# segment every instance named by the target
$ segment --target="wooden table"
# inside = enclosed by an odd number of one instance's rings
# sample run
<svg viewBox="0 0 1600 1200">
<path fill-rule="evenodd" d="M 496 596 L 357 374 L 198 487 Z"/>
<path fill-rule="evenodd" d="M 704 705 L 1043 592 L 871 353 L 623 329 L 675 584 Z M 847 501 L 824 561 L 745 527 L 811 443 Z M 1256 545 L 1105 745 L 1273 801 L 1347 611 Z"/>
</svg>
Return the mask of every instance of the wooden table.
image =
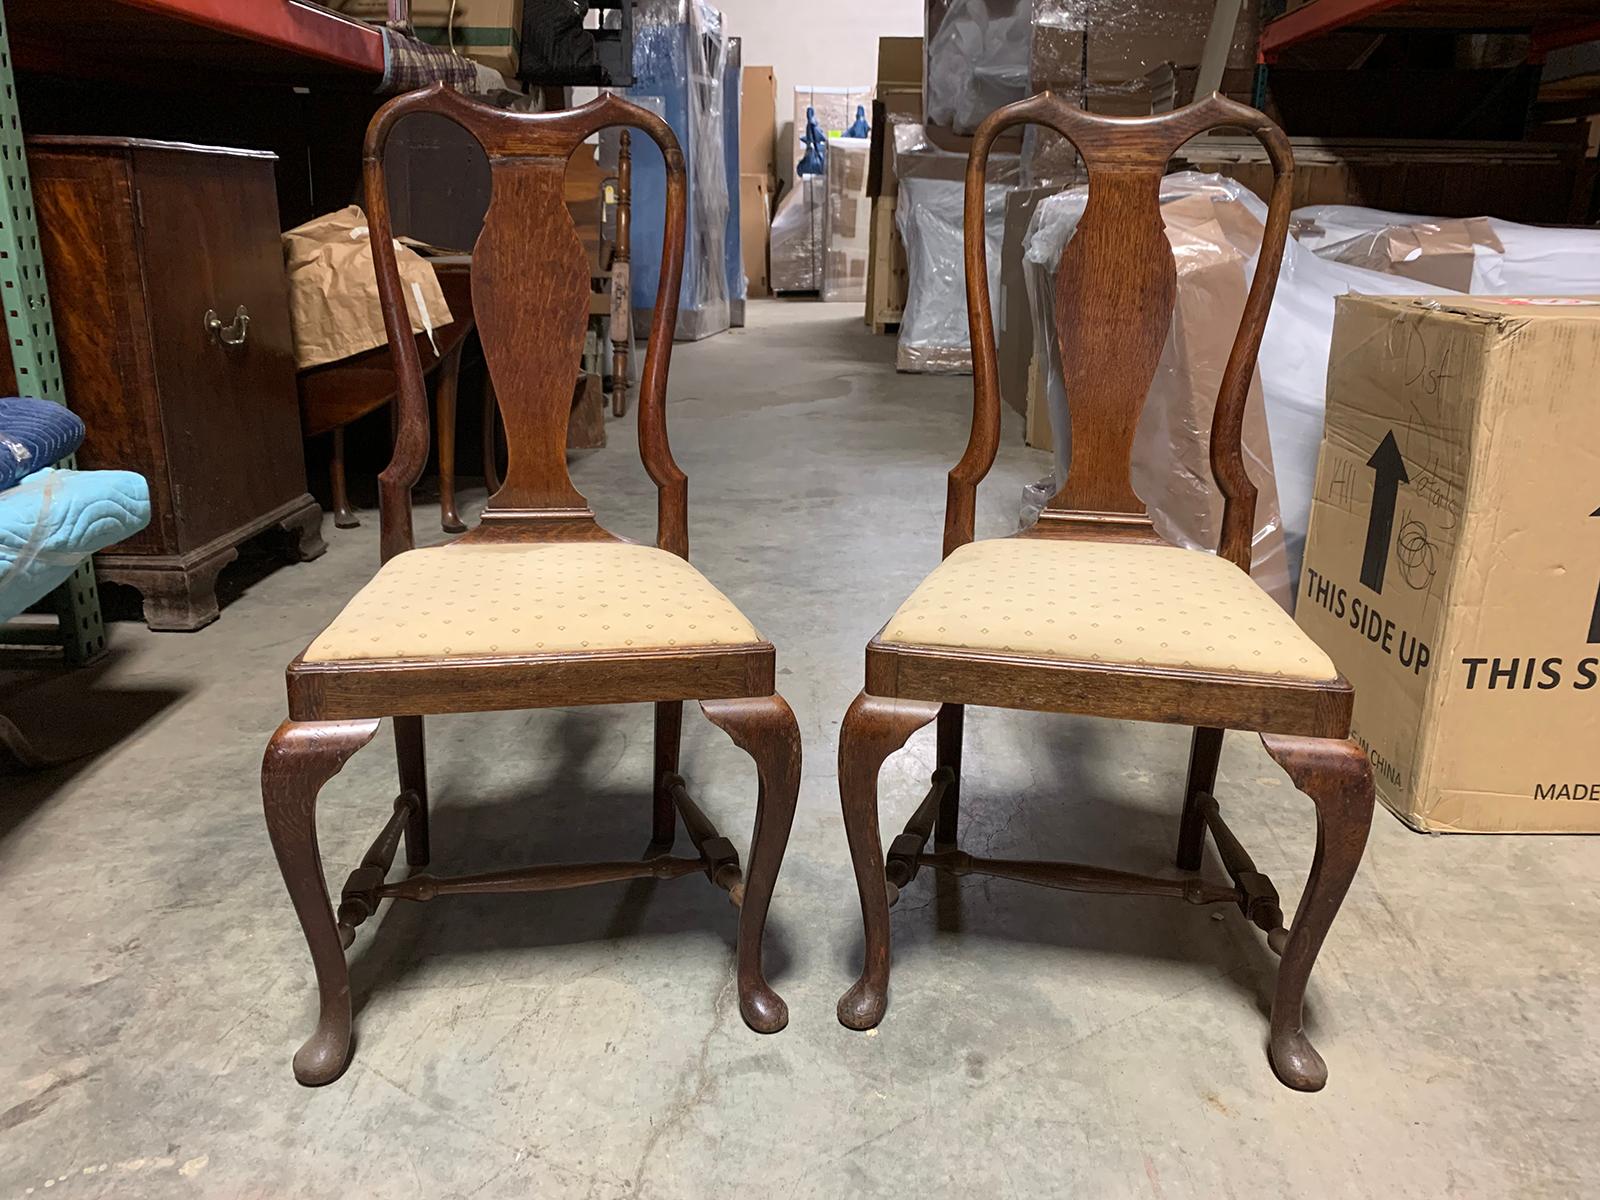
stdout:
<svg viewBox="0 0 1600 1200">
<path fill-rule="evenodd" d="M 345 471 L 343 428 L 356 420 L 391 404 L 397 391 L 391 357 L 387 344 L 355 356 L 299 372 L 299 387 L 303 436 L 333 434 L 330 481 L 337 528 L 353 528 L 361 523 L 349 503 Z M 474 328 L 469 255 L 430 256 L 453 320 L 434 330 L 431 342 L 426 332 L 415 335 L 424 376 L 434 377 L 434 422 L 438 444 L 441 528 L 453 534 L 466 531 L 458 512 L 455 491 L 456 426 L 460 359 L 467 338 Z M 599 376 L 579 371 L 568 435 L 568 449 L 598 448 L 605 445 L 604 410 Z M 484 475 L 491 493 L 500 486 L 496 461 L 498 408 L 492 385 L 486 374 L 483 404 Z M 591 297 L 591 317 L 609 312 L 609 300 L 603 292 Z"/>
<path fill-rule="evenodd" d="M 349 358 L 301 371 L 298 378 L 303 435 L 307 438 L 325 433 L 334 435 L 330 479 L 337 528 L 351 528 L 361 524 L 349 504 L 345 473 L 344 426 L 390 404 L 397 390 L 388 344 Z M 435 376 L 435 423 L 439 441 L 441 525 L 448 532 L 462 532 L 466 527 L 455 510 L 454 481 L 456 409 L 460 361 L 463 346 L 474 325 L 471 296 L 470 257 L 463 255 L 431 258 L 453 320 L 433 331 L 432 341 L 425 332 L 415 335 L 424 375 Z"/>
</svg>

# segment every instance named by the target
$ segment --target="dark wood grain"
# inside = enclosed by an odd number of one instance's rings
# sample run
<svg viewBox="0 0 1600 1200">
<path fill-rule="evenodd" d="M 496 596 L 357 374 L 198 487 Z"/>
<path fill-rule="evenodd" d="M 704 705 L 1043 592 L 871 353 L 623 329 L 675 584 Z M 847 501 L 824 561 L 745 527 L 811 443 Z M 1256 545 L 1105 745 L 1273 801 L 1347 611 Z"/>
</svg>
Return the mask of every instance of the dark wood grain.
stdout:
<svg viewBox="0 0 1600 1200">
<path fill-rule="evenodd" d="M 1122 664 L 1030 658 L 943 648 L 890 644 L 874 639 L 867 648 L 867 690 L 876 695 L 1037 711 L 1050 711 L 1188 725 L 1339 737 L 1348 733 L 1354 692 L 1342 678 L 1324 684 L 1278 677 L 1212 673 L 1180 668 L 1134 667 Z"/>
<path fill-rule="evenodd" d="M 838 754 L 839 787 L 846 830 L 862 909 L 864 932 L 863 969 L 857 981 L 838 1002 L 837 1017 L 847 1027 L 860 1030 L 876 1026 L 886 1012 L 891 957 L 888 889 L 879 827 L 877 792 L 879 770 L 884 759 L 903 746 L 910 735 L 936 718 L 941 708 L 937 703 L 887 699 L 862 692 L 847 710 L 841 727 Z"/>
<path fill-rule="evenodd" d="M 194 629 L 217 617 L 215 577 L 241 543 L 273 527 L 290 531 L 294 557 L 313 558 L 325 548 L 314 520 L 315 503 L 306 491 L 271 155 L 123 138 L 44 137 L 28 139 L 29 164 L 67 391 L 89 431 L 77 458 L 82 468 L 136 470 L 150 483 L 152 520 L 146 529 L 96 557 L 101 578 L 140 589 L 152 629 Z M 250 319 L 241 344 L 226 345 L 205 324 L 208 309 L 230 322 L 241 305 Z"/>
<path fill-rule="evenodd" d="M 1374 805 L 1372 770 L 1367 757 L 1353 741 L 1301 738 L 1264 734 L 1261 739 L 1268 754 L 1285 770 L 1298 789 L 1310 797 L 1316 806 L 1317 836 L 1312 866 L 1285 945 L 1272 1007 L 1269 1052 L 1273 1068 L 1284 1083 L 1295 1090 L 1315 1091 L 1326 1085 L 1327 1067 L 1303 1030 L 1303 1002 L 1308 979 L 1318 953 L 1359 866 L 1370 828 Z"/>
<path fill-rule="evenodd" d="M 659 144 L 668 168 L 662 268 L 639 396 L 640 455 L 659 491 L 658 546 L 687 556 L 687 481 L 670 452 L 665 419 L 665 390 L 683 261 L 687 185 L 682 153 L 669 127 L 657 116 L 608 94 L 578 109 L 548 113 L 516 113 L 477 104 L 440 85 L 397 97 L 377 113 L 367 137 L 363 163 L 380 293 L 399 380 L 399 426 L 394 457 L 380 478 L 381 543 L 385 559 L 413 545 L 409 496 L 425 464 L 429 440 L 424 391 L 393 252 L 381 150 L 396 122 L 412 112 L 433 112 L 454 120 L 478 139 L 491 159 L 494 196 L 473 256 L 474 309 L 508 442 L 508 464 L 501 487 L 489 500 L 484 523 L 508 521 L 530 524 L 589 513 L 588 504 L 572 484 L 565 460 L 566 421 L 589 311 L 589 266 L 562 196 L 566 163 L 576 146 L 603 127 L 620 124 L 642 130 Z"/>
<path fill-rule="evenodd" d="M 344 428 L 351 423 L 392 403 L 397 389 L 392 355 L 386 344 L 356 355 L 300 371 L 297 376 L 302 429 L 305 438 L 331 432 L 334 444 L 329 466 L 337 528 L 353 528 L 361 524 L 350 509 L 345 479 Z M 462 351 L 475 324 L 471 301 L 471 275 L 467 262 L 436 259 L 432 264 L 452 319 L 435 330 L 413 334 L 424 375 L 434 377 L 440 489 L 441 528 L 456 534 L 466 529 L 457 512 L 455 493 L 455 415 Z"/>
<path fill-rule="evenodd" d="M 424 715 L 574 705 L 674 701 L 736 697 L 773 691 L 776 653 L 769 642 L 744 647 L 687 648 L 674 650 L 436 659 L 355 660 L 307 663 L 297 658 L 288 671 L 289 709 L 295 720 L 337 720 L 358 716 Z"/>
<path fill-rule="evenodd" d="M 351 1036 L 351 1008 L 349 975 L 324 876 L 316 833 L 316 798 L 323 785 L 341 770 L 345 762 L 376 735 L 378 720 L 300 724 L 284 721 L 268 745 L 262 765 L 262 790 L 267 829 L 286 886 L 309 946 L 318 984 L 320 1008 L 316 1030 L 297 1053 L 292 1067 L 300 1083 L 311 1086 L 330 1083 L 342 1073 L 348 1061 Z"/>
<path fill-rule="evenodd" d="M 762 963 L 762 949 L 767 915 L 795 813 L 801 775 L 801 742 L 795 715 L 782 697 L 775 694 L 764 697 L 701 701 L 702 712 L 754 760 L 758 774 L 758 798 L 748 869 L 741 901 L 738 940 L 738 987 L 742 1017 L 749 1027 L 763 1033 L 776 1033 L 788 1024 L 788 1007 L 766 981 Z"/>
<path fill-rule="evenodd" d="M 394 717 L 403 809 L 397 809 L 346 887 L 350 934 L 384 897 L 423 901 L 439 895 L 491 892 L 528 893 L 628 879 L 669 879 L 701 871 L 740 906 L 736 975 L 741 1014 L 753 1030 L 775 1033 L 788 1021 L 787 1007 L 764 977 L 761 949 L 769 905 L 791 824 L 799 785 L 800 740 L 793 714 L 775 690 L 775 650 L 766 641 L 742 645 L 611 652 L 306 662 L 302 654 L 287 669 L 290 717 L 273 740 L 263 784 L 275 846 L 323 983 L 323 1009 L 317 1032 L 295 1063 L 301 1082 L 326 1082 L 343 1069 L 350 1037 L 347 975 L 320 870 L 308 811 L 320 786 L 386 715 Z M 623 540 L 602 527 L 570 479 L 565 458 L 574 385 L 592 304 L 589 267 L 562 197 L 566 156 L 603 125 L 624 124 L 644 131 L 661 146 L 668 172 L 663 265 L 638 405 L 641 454 L 659 490 L 658 546 L 687 558 L 686 480 L 667 443 L 664 401 L 683 256 L 686 187 L 684 160 L 670 129 L 654 115 L 610 95 L 567 113 L 514 114 L 484 106 L 438 87 L 391 100 L 374 118 L 364 151 L 368 209 L 397 398 L 395 451 L 380 479 L 380 538 L 382 559 L 412 550 L 411 493 L 427 455 L 429 436 L 422 364 L 403 301 L 393 254 L 382 163 L 384 143 L 397 119 L 426 111 L 456 120 L 484 144 L 493 172 L 493 200 L 472 260 L 472 307 L 507 435 L 508 467 L 479 525 L 461 539 L 505 545 Z M 642 862 L 551 864 L 463 876 L 385 881 L 402 823 L 411 866 L 429 862 L 428 798 L 422 723 L 425 714 L 636 702 L 653 703 L 656 718 L 651 844 Z M 682 703 L 691 699 L 755 761 L 759 781 L 749 877 L 740 872 L 737 853 L 693 802 L 678 774 Z M 679 815 L 687 822 L 699 859 L 667 859 Z"/>
<path fill-rule="evenodd" d="M 1354 693 L 1345 679 L 1307 681 L 1264 675 L 1037 657 L 887 642 L 880 635 L 867 646 L 866 688 L 847 712 L 839 737 L 839 787 L 864 915 L 867 966 L 839 1004 L 839 1019 L 855 1029 L 881 1020 L 887 1001 L 890 951 L 886 885 L 877 820 L 876 779 L 881 762 L 916 728 L 940 714 L 936 787 L 897 842 L 893 870 L 908 884 L 922 864 L 958 875 L 977 872 L 1060 887 L 1177 896 L 1200 902 L 1230 899 L 1278 945 L 1277 894 L 1224 826 L 1212 794 L 1224 729 L 1260 731 L 1270 751 L 1319 805 L 1319 856 L 1287 946 L 1273 1018 L 1271 1059 L 1282 1081 L 1302 1090 L 1321 1086 L 1326 1072 L 1300 1027 L 1300 1006 L 1312 961 L 1356 867 L 1372 805 L 1370 773 L 1348 736 Z M 1087 205 L 1056 271 L 1056 333 L 1072 425 L 1070 469 L 1034 525 L 1013 537 L 1163 545 L 1129 477 L 1135 430 L 1171 324 L 1177 275 L 1159 209 L 1160 182 L 1169 160 L 1185 141 L 1215 126 L 1243 127 L 1265 145 L 1276 174 L 1261 252 L 1217 398 L 1210 443 L 1211 467 L 1225 502 L 1218 554 L 1249 572 L 1256 491 L 1244 468 L 1241 439 L 1244 406 L 1267 318 L 1287 232 L 1293 164 L 1286 138 L 1262 114 L 1217 96 L 1157 118 L 1119 119 L 1088 114 L 1048 92 L 1001 108 L 984 121 L 974 136 L 966 174 L 964 232 L 967 296 L 974 369 L 973 422 L 966 450 L 948 477 L 944 545 L 946 555 L 973 540 L 977 488 L 994 463 L 1000 437 L 1000 397 L 985 234 L 986 165 L 990 150 L 1006 131 L 1029 122 L 1055 130 L 1075 144 L 1089 173 Z M 1020 863 L 975 858 L 957 850 L 963 706 L 973 704 L 1188 725 L 1196 730 L 1179 830 L 1177 863 L 1185 872 L 1198 873 L 1208 830 L 1215 837 L 1233 886 L 1141 876 L 1074 864 Z M 940 846 L 932 855 L 922 849 L 936 820 Z"/>
</svg>

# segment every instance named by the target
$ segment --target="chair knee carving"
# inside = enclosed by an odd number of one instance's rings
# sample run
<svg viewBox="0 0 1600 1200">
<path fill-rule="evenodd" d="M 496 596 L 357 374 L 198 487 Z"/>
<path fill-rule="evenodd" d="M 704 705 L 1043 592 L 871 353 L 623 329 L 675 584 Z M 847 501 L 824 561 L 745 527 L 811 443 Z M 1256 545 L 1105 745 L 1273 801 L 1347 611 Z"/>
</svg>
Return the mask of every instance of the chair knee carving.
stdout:
<svg viewBox="0 0 1600 1200">
<path fill-rule="evenodd" d="M 775 689 L 775 649 L 688 560 L 686 477 L 672 457 L 665 422 L 666 386 L 684 257 L 686 182 L 683 154 L 661 118 L 611 95 L 562 113 L 519 114 L 487 107 L 438 85 L 393 99 L 376 114 L 366 136 L 364 174 L 379 290 L 397 381 L 398 424 L 393 459 L 380 477 L 381 569 L 288 669 L 289 717 L 270 740 L 262 769 L 268 831 L 313 959 L 321 999 L 317 1029 L 294 1059 L 295 1076 L 306 1085 L 329 1083 L 346 1068 L 351 1042 L 350 980 L 343 952 L 383 899 L 421 901 L 452 893 L 535 892 L 624 880 L 702 874 L 738 905 L 737 988 L 744 1021 L 762 1033 L 784 1028 L 788 1010 L 762 974 L 761 947 L 769 903 L 792 823 L 800 775 L 800 740 L 793 714 Z M 650 845 L 642 860 L 550 865 L 451 878 L 419 873 L 388 880 L 402 839 L 412 868 L 430 859 L 423 719 L 432 714 L 643 701 L 656 707 Z M 428 418 L 422 371 L 395 262 L 382 163 L 385 140 L 398 119 L 420 111 L 449 117 L 481 141 L 493 167 L 493 199 L 473 255 L 473 308 L 506 431 L 508 466 L 478 526 L 447 546 L 414 550 L 410 495 L 429 453 Z M 589 135 L 614 124 L 634 128 L 657 142 L 667 165 L 666 221 L 659 288 L 637 402 L 641 455 L 659 494 L 656 545 L 635 545 L 604 530 L 572 483 L 565 461 L 566 424 L 589 311 L 590 272 L 562 196 L 567 158 Z M 318 791 L 376 732 L 383 717 L 394 721 L 401 784 L 391 815 L 332 906 L 317 846 L 314 811 Z M 754 760 L 759 781 L 749 867 L 694 802 L 677 770 L 683 703 L 691 699 Z M 681 817 L 694 854 L 670 854 Z"/>
<path fill-rule="evenodd" d="M 1349 737 L 1352 689 L 1327 657 L 1249 578 L 1256 490 L 1245 469 L 1240 440 L 1246 399 L 1281 260 L 1291 204 L 1292 157 L 1286 137 L 1261 113 L 1215 95 L 1173 113 L 1131 120 L 1089 115 L 1047 92 L 999 109 L 976 132 L 966 173 L 964 241 L 974 375 L 974 420 L 967 450 L 949 474 L 943 561 L 868 644 L 865 688 L 843 718 L 838 782 L 866 931 L 862 975 L 838 1003 L 839 1020 L 857 1030 L 875 1026 L 886 1012 L 890 966 L 890 906 L 922 870 L 984 874 L 1073 890 L 1165 895 L 1201 904 L 1235 903 L 1282 957 L 1270 1026 L 1269 1059 L 1283 1083 L 1302 1091 L 1323 1087 L 1327 1070 L 1301 1027 L 1301 1007 L 1310 969 L 1360 860 L 1374 804 L 1370 766 Z M 1132 487 L 1129 467 L 1135 429 L 1169 329 L 1177 276 L 1159 210 L 1159 185 L 1167 162 L 1190 137 L 1220 126 L 1244 128 L 1264 144 L 1276 174 L 1262 248 L 1213 414 L 1209 461 L 1226 505 L 1216 555 L 1165 544 Z M 963 711 L 970 704 L 1180 724 L 1195 729 L 1175 859 L 1185 878 L 1146 876 L 1085 865 L 978 858 L 957 848 Z M 992 465 L 999 442 L 1000 403 L 984 231 L 985 166 L 997 135 L 1028 122 L 1052 128 L 1075 144 L 1089 172 L 1087 206 L 1058 267 L 1055 315 L 1072 427 L 1070 472 L 1033 527 L 1006 538 L 974 542 L 975 490 Z M 1225 729 L 1253 731 L 1315 806 L 1318 836 L 1312 871 L 1292 924 L 1285 928 L 1278 895 L 1225 824 L 1214 789 L 1218 758 Z M 878 768 L 917 728 L 938 720 L 938 753 L 932 787 L 885 857 L 878 832 Z M 1229 882 L 1210 882 L 1198 873 L 1209 833 Z"/>
</svg>

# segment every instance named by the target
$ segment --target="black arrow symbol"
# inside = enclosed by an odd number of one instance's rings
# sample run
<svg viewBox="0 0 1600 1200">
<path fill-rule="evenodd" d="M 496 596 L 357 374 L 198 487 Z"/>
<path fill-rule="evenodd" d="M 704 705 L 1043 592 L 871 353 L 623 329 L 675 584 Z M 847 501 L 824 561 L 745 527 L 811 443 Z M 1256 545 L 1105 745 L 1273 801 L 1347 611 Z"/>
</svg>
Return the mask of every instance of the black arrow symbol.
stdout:
<svg viewBox="0 0 1600 1200">
<path fill-rule="evenodd" d="M 1600 588 L 1597 588 L 1595 603 L 1592 613 L 1588 636 L 1588 644 L 1600 644 Z M 1600 508 L 1591 513 L 1591 517 L 1600 517 Z"/>
<path fill-rule="evenodd" d="M 1409 480 L 1394 434 L 1390 429 L 1366 464 L 1375 470 L 1375 483 L 1360 577 L 1362 583 L 1376 593 L 1382 592 L 1393 527 L 1399 484 Z"/>
</svg>

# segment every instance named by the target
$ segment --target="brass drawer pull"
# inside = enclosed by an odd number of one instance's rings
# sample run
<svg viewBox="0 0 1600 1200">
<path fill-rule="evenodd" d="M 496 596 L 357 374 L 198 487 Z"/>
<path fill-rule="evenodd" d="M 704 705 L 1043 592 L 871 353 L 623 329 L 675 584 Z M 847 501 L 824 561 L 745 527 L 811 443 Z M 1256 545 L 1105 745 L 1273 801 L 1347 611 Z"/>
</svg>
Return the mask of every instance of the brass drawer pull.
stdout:
<svg viewBox="0 0 1600 1200">
<path fill-rule="evenodd" d="M 247 337 L 250 318 L 246 306 L 240 305 L 236 311 L 232 323 L 225 326 L 214 309 L 208 309 L 204 319 L 205 327 L 223 346 L 243 346 Z"/>
</svg>

